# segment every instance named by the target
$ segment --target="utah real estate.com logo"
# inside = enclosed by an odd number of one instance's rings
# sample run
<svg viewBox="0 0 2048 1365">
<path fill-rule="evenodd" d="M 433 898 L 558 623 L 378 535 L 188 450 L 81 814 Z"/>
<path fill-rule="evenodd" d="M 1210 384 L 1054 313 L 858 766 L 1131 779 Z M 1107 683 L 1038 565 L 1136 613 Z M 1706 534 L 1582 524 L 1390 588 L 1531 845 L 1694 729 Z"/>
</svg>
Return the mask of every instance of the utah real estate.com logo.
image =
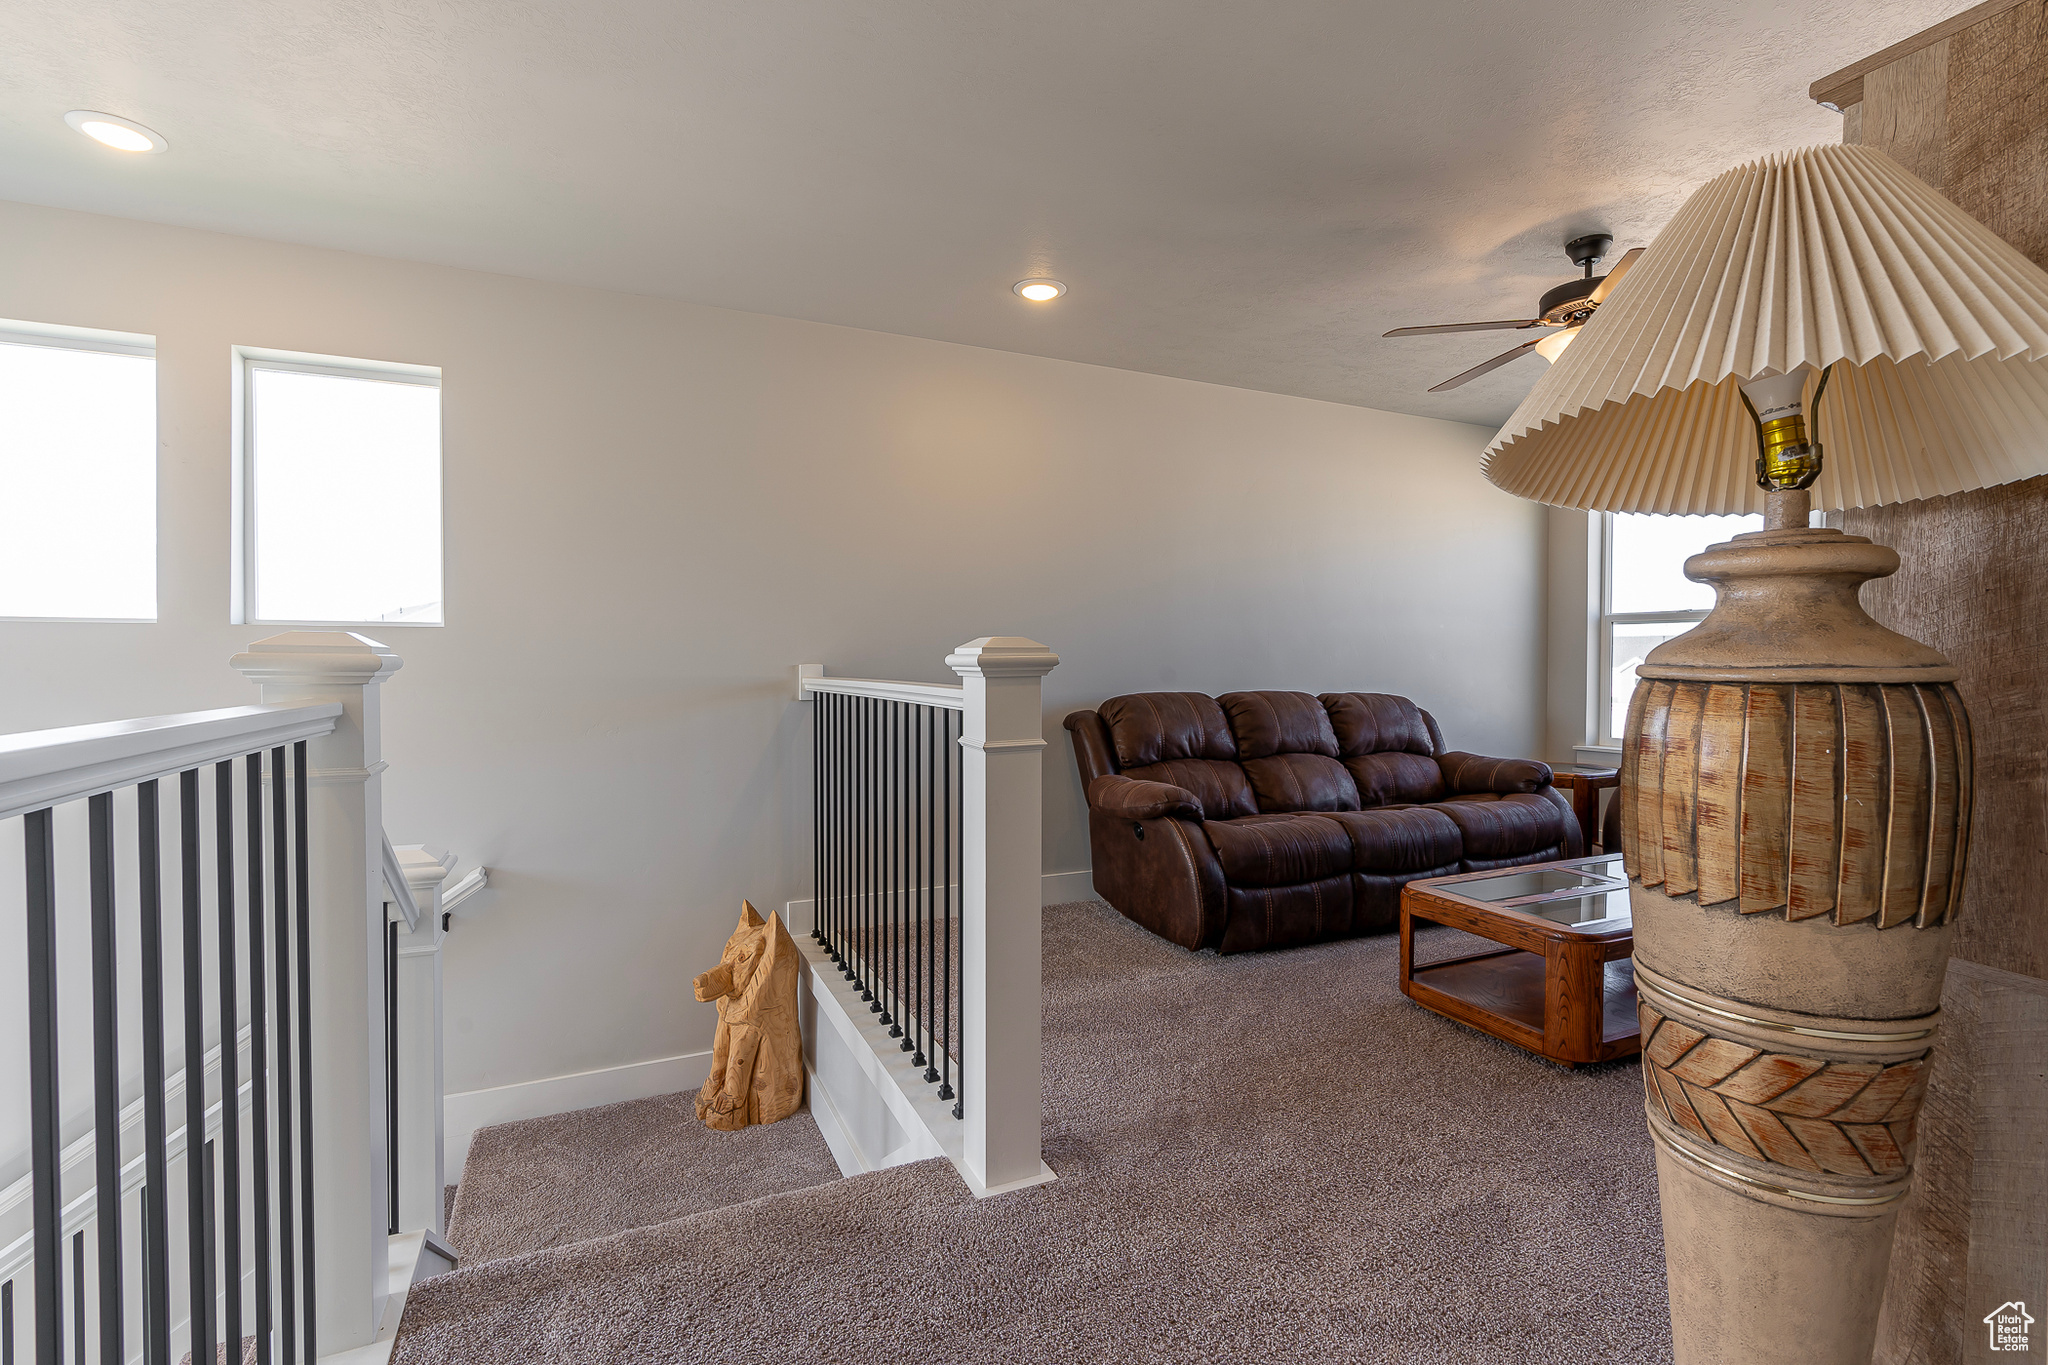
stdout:
<svg viewBox="0 0 2048 1365">
<path fill-rule="evenodd" d="M 2022 1301 L 2010 1301 L 1987 1314 L 1983 1320 L 1989 1331 L 1989 1350 L 2029 1352 L 2029 1329 L 2034 1320 Z"/>
</svg>

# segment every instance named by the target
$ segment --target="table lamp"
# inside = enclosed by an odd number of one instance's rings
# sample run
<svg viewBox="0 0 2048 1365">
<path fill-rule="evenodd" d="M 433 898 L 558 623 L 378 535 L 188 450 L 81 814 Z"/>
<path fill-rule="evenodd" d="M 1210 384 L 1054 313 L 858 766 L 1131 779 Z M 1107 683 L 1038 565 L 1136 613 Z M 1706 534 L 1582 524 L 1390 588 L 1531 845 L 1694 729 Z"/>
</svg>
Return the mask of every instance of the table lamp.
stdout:
<svg viewBox="0 0 2048 1365">
<path fill-rule="evenodd" d="M 1971 725 L 1945 656 L 1873 622 L 1858 602 L 1861 584 L 1897 570 L 1897 554 L 1864 538 L 1808 526 L 1809 512 L 1954 494 L 2048 472 L 2048 273 L 1877 149 L 1833 145 L 1777 155 L 1722 174 L 1693 195 L 1504 426 L 1485 454 L 1485 475 L 1504 490 L 1552 505 L 1604 511 L 1695 514 L 1764 513 L 1765 526 L 1689 558 L 1686 575 L 1716 588 L 1717 606 L 1697 627 L 1654 649 L 1640 667 L 1623 738 L 1621 843 L 1631 890 L 1647 1116 L 1658 1170 L 1676 1358 L 1680 1365 L 1868 1365 L 1938 1027 L 1949 927 L 1959 905 L 1970 834 Z"/>
</svg>

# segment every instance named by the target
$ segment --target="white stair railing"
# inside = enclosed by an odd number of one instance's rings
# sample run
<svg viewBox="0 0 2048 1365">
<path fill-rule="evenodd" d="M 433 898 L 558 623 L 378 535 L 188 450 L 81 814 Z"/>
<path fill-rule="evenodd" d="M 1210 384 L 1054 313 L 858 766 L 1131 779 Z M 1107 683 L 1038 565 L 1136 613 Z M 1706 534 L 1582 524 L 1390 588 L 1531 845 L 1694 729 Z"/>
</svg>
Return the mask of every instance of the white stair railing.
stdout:
<svg viewBox="0 0 2048 1365">
<path fill-rule="evenodd" d="M 823 665 L 799 666 L 799 696 L 813 703 L 814 890 L 809 925 L 792 925 L 808 962 L 805 1003 L 819 1022 L 806 1032 L 814 1112 L 844 1166 L 867 1168 L 944 1153 L 979 1196 L 1052 1180 L 1041 1156 L 1040 976 L 1042 679 L 1060 660 L 1046 646 L 1022 637 L 983 637 L 959 647 L 945 662 L 962 680 L 952 685 L 831 677 Z"/>
<path fill-rule="evenodd" d="M 28 934 L 24 980 L 0 982 L 0 996 L 26 1002 L 28 1069 L 1 1096 L 0 1190 L 0 1344 L 9 1358 L 49 1365 L 84 1351 L 93 1359 L 171 1361 L 254 1335 L 263 1360 L 374 1360 L 389 1352 L 405 1290 L 439 1228 L 439 885 L 451 862 L 417 849 L 390 850 L 382 830 L 379 688 L 401 662 L 388 648 L 350 633 L 290 632 L 254 644 L 233 666 L 261 686 L 262 705 L 0 736 L 0 830 L 17 870 L 0 889 L 0 932 Z M 427 940 L 425 963 L 401 955 L 397 976 L 400 1109 L 425 1135 L 400 1134 L 406 1236 L 390 1235 L 385 905 L 404 905 L 405 951 Z M 81 1127 L 76 1085 L 91 1074 L 91 1124 Z M 418 1117 L 419 1097 L 432 1088 L 435 1123 Z"/>
</svg>

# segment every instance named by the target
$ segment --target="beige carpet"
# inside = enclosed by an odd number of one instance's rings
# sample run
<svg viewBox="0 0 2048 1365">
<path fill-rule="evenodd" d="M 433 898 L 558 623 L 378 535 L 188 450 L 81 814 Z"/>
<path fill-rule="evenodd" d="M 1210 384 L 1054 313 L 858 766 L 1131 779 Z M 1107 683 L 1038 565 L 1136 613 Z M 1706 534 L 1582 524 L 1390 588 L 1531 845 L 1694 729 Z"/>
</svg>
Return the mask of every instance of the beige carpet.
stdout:
<svg viewBox="0 0 2048 1365">
<path fill-rule="evenodd" d="M 1187 953 L 1140 931 L 1097 903 L 1053 907 L 1046 916 L 1046 1155 L 1058 1182 L 978 1203 L 944 1162 L 919 1163 L 465 1268 L 419 1287 L 408 1306 L 398 1362 L 792 1362 L 1345 1361 L 1408 1364 L 1666 1362 L 1670 1353 L 1654 1181 L 1634 1063 L 1565 1072 L 1414 1007 L 1397 993 L 1393 936 L 1229 958 Z M 524 1198 L 578 1220 L 572 1189 L 553 1184 Z"/>
<path fill-rule="evenodd" d="M 800 1112 L 779 1123 L 726 1132 L 706 1128 L 695 1116 L 692 1093 L 627 1102 L 481 1129 L 474 1136 L 448 1219 L 447 1238 L 466 1266 L 586 1240 L 838 1179 L 841 1174 L 809 1113 Z"/>
</svg>

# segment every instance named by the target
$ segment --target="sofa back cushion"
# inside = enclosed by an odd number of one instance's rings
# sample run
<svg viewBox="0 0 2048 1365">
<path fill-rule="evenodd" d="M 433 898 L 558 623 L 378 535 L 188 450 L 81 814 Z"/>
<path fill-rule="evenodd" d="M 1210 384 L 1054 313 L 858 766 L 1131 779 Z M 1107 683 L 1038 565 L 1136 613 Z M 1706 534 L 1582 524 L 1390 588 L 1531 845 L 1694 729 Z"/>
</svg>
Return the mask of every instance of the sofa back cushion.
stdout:
<svg viewBox="0 0 2048 1365">
<path fill-rule="evenodd" d="M 1200 800 L 1209 819 L 1224 819 L 1257 813 L 1258 807 L 1223 711 L 1214 698 L 1198 693 L 1141 693 L 1111 698 L 1096 709 L 1107 727 L 1120 773 L 1135 779 L 1174 784 L 1191 792 Z"/>
<path fill-rule="evenodd" d="M 1219 699 L 1261 813 L 1357 810 L 1360 795 L 1353 778 L 1338 759 L 1338 744 L 1325 709 L 1316 698 L 1303 692 L 1233 692 Z"/>
<path fill-rule="evenodd" d="M 1430 802 L 1441 799 L 1445 792 L 1443 776 L 1435 757 L 1443 749 L 1442 738 L 1432 717 L 1407 698 L 1385 694 L 1332 693 L 1317 698 L 1329 718 L 1341 762 L 1354 781 L 1362 807 Z"/>
</svg>

